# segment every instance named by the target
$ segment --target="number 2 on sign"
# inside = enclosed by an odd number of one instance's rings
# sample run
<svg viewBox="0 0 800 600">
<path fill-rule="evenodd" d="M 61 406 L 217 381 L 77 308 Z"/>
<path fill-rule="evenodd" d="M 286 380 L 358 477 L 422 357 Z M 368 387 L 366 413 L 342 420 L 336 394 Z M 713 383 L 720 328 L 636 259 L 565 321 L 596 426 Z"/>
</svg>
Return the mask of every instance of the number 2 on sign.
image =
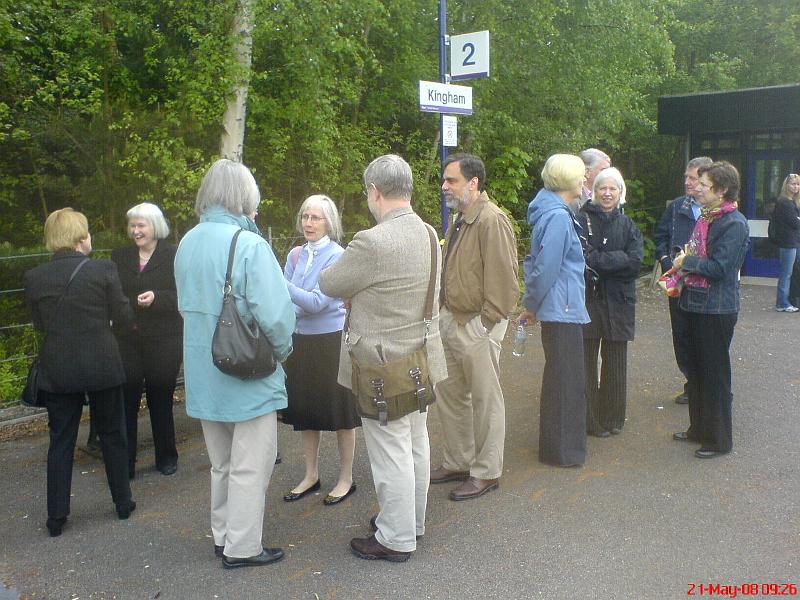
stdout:
<svg viewBox="0 0 800 600">
<path fill-rule="evenodd" d="M 476 64 L 476 63 L 472 58 L 475 52 L 475 47 L 473 43 L 467 41 L 462 48 L 462 52 L 468 52 L 463 61 L 461 66 L 472 66 Z"/>
</svg>

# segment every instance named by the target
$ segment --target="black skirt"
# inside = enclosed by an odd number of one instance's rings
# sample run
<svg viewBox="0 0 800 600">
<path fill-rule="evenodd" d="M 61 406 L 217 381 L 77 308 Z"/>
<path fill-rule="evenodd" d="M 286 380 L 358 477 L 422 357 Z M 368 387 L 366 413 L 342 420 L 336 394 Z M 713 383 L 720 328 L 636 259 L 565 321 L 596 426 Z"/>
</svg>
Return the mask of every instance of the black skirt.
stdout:
<svg viewBox="0 0 800 600">
<path fill-rule="evenodd" d="M 288 397 L 288 408 L 282 411 L 282 419 L 284 423 L 291 424 L 295 430 L 336 431 L 342 429 L 352 429 L 362 424 L 356 410 L 355 398 L 350 390 L 337 383 L 342 331 L 312 335 L 293 334 L 293 352 L 284 365 L 287 377 L 286 386 Z"/>
</svg>

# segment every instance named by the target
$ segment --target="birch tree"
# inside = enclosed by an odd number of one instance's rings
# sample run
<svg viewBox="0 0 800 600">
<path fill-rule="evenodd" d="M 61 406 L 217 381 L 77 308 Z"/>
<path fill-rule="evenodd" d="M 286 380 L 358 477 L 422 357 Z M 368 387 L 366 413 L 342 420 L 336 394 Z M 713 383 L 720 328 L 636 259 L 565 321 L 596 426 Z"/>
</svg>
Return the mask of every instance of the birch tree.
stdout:
<svg viewBox="0 0 800 600">
<path fill-rule="evenodd" d="M 231 35 L 233 42 L 233 52 L 236 59 L 236 72 L 232 94 L 226 99 L 226 109 L 223 117 L 220 144 L 220 156 L 239 162 L 242 160 L 246 119 L 246 107 L 250 78 L 253 39 L 252 0 L 241 0 L 234 20 Z"/>
</svg>

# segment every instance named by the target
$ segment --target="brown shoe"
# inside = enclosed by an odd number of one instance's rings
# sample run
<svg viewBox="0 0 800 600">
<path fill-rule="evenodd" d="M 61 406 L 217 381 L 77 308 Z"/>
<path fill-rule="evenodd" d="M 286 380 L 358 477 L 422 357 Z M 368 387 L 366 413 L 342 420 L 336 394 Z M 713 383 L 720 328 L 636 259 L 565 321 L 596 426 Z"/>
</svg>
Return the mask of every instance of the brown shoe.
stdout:
<svg viewBox="0 0 800 600">
<path fill-rule="evenodd" d="M 484 480 L 473 477 L 469 477 L 467 481 L 463 483 L 450 492 L 449 496 L 451 500 L 458 501 L 470 499 L 479 497 L 486 493 L 499 487 L 499 479 L 494 479 Z"/>
<path fill-rule="evenodd" d="M 434 484 L 455 481 L 462 481 L 469 478 L 469 471 L 454 471 L 448 470 L 443 467 L 430 471 L 430 483 Z"/>
<path fill-rule="evenodd" d="M 368 560 L 377 560 L 381 559 L 393 562 L 406 562 L 410 557 L 412 552 L 398 552 L 385 547 L 377 541 L 374 535 L 364 538 L 353 538 L 350 543 L 351 549 L 354 554 L 360 558 Z"/>
</svg>

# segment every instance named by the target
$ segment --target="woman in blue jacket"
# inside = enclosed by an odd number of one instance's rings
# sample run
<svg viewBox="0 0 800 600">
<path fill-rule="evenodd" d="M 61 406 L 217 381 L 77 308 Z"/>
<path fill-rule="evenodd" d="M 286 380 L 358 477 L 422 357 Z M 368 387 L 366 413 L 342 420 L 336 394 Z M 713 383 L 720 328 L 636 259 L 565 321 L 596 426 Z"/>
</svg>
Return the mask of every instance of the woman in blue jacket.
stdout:
<svg viewBox="0 0 800 600">
<path fill-rule="evenodd" d="M 688 252 L 679 254 L 672 263 L 681 278 L 679 308 L 687 315 L 690 355 L 688 384 L 690 426 L 688 430 L 675 433 L 672 438 L 679 441 L 694 441 L 702 446 L 694 452 L 697 458 L 710 458 L 730 452 L 732 448 L 732 381 L 729 349 L 740 309 L 739 274 L 749 242 L 748 220 L 738 211 L 739 173 L 730 163 L 723 161 L 700 168 L 696 199 L 702 207 L 701 215 L 687 245 Z"/>
<path fill-rule="evenodd" d="M 577 232 L 581 229 L 568 205 L 580 196 L 585 177 L 585 166 L 577 155 L 556 154 L 548 158 L 541 174 L 544 186 L 528 206 L 528 221 L 532 229 L 530 254 L 525 258 L 525 292 L 523 298 L 524 311 L 520 318 L 530 323 L 540 320 L 542 328 L 541 338 L 545 356 L 540 405 L 539 460 L 544 463 L 563 467 L 583 465 L 586 454 L 586 403 L 584 386 L 583 325 L 590 321 L 585 306 L 584 259 L 581 242 Z"/>
<path fill-rule="evenodd" d="M 285 502 L 295 501 L 320 488 L 318 457 L 322 430 L 336 431 L 340 458 L 340 471 L 337 484 L 323 500 L 325 505 L 336 505 L 357 490 L 352 473 L 355 443 L 355 429 L 361 422 L 356 410 L 354 395 L 337 382 L 342 331 L 346 313 L 341 299 L 328 297 L 319 290 L 319 273 L 337 261 L 345 250 L 339 245 L 343 232 L 336 206 L 328 196 L 318 194 L 308 197 L 302 204 L 297 216 L 297 229 L 308 243 L 290 250 L 284 270 L 290 296 L 294 304 L 297 322 L 294 337 L 294 352 L 285 365 L 287 374 L 288 408 L 282 412 L 283 422 L 293 425 L 295 430 L 302 431 L 305 460 L 305 475 L 302 481 L 284 496 Z"/>
<path fill-rule="evenodd" d="M 211 525 L 215 550 L 226 568 L 269 564 L 283 557 L 282 549 L 261 547 L 266 492 L 277 452 L 277 411 L 287 406 L 284 371 L 281 365 L 268 377 L 244 380 L 225 374 L 214 366 L 211 353 L 212 339 L 222 306 L 223 288 L 231 240 L 238 229 L 245 229 L 238 238 L 232 272 L 232 291 L 238 311 L 246 322 L 255 321 L 271 343 L 277 360 L 283 362 L 291 352 L 295 314 L 280 267 L 266 241 L 256 233 L 255 223 L 247 216 L 255 213 L 260 200 L 259 190 L 250 171 L 240 164 L 223 158 L 212 165 L 202 181 L 194 206 L 201 222 L 188 232 L 180 243 L 175 260 L 175 273 L 179 308 L 184 320 L 184 367 L 187 415 L 200 419 L 211 465 Z"/>
</svg>

